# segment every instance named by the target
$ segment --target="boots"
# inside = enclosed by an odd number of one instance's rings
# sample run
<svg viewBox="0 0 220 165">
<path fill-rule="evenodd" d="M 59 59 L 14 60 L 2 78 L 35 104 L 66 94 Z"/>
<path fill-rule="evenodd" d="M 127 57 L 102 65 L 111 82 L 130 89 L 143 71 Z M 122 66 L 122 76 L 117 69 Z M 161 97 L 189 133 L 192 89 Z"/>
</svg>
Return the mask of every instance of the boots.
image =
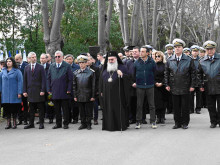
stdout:
<svg viewBox="0 0 220 165">
<path fill-rule="evenodd" d="M 7 119 L 7 124 L 5 128 L 6 129 L 10 129 L 11 127 L 11 118 L 9 119 Z"/>
<path fill-rule="evenodd" d="M 13 118 L 13 125 L 12 129 L 16 129 L 17 127 L 16 118 Z"/>
</svg>

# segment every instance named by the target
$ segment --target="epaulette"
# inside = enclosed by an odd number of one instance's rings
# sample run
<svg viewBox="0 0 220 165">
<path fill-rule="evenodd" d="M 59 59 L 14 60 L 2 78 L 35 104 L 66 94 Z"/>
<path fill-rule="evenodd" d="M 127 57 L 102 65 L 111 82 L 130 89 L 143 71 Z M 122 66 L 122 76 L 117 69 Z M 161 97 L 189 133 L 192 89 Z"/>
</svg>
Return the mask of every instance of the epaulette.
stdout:
<svg viewBox="0 0 220 165">
<path fill-rule="evenodd" d="M 94 72 L 96 72 L 94 70 L 90 68 L 91 71 Z"/>
<path fill-rule="evenodd" d="M 78 69 L 73 72 L 75 74 L 81 69 Z"/>
</svg>

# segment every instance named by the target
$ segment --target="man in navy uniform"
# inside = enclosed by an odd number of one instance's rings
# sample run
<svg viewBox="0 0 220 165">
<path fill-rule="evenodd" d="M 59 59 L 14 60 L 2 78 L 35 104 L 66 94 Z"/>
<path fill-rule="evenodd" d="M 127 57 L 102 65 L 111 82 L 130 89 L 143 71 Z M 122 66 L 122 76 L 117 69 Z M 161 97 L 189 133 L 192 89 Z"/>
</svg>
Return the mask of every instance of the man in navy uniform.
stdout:
<svg viewBox="0 0 220 165">
<path fill-rule="evenodd" d="M 18 117 L 19 123 L 18 121 L 17 125 L 21 125 L 22 123 L 22 121 L 24 121 L 24 125 L 25 125 L 29 124 L 27 123 L 28 113 L 28 105 L 27 98 L 22 95 L 23 108 L 23 112 L 21 107 L 20 111 L 18 113 Z M 15 60 L 18 65 L 18 67 L 22 73 L 22 74 L 24 78 L 24 71 L 25 67 L 29 64 L 25 61 L 23 61 L 22 56 L 21 54 L 16 54 L 15 56 Z"/>
<path fill-rule="evenodd" d="M 194 95 L 196 95 L 196 104 L 195 111 L 198 115 L 199 114 L 201 113 L 202 103 L 201 104 L 202 99 L 201 96 L 202 98 L 202 93 L 199 88 L 198 78 L 197 80 L 196 78 L 195 89 L 195 90 L 190 93 L 191 98 L 190 99 L 190 112 L 193 113 L 194 113 Z M 198 71 L 199 59 L 200 59 L 198 55 L 199 55 L 199 51 L 200 47 L 198 45 L 194 45 L 190 47 L 192 53 L 191 53 L 192 55 L 191 56 L 194 62 L 196 69 L 196 71 Z"/>
<path fill-rule="evenodd" d="M 73 81 L 73 87 L 74 99 L 78 104 L 80 112 L 81 122 L 81 126 L 78 128 L 79 130 L 87 128 L 89 130 L 91 130 L 91 122 L 92 118 L 93 106 L 95 100 L 96 82 L 95 71 L 90 68 L 87 67 L 87 62 L 88 58 L 84 55 L 81 55 L 77 57 L 77 60 L 80 66 L 80 69 L 79 69 L 74 72 Z"/>
<path fill-rule="evenodd" d="M 175 54 L 170 58 L 167 61 L 165 69 L 165 80 L 166 90 L 172 92 L 173 100 L 173 104 L 174 118 L 175 124 L 172 129 L 177 129 L 182 127 L 183 129 L 187 129 L 190 120 L 189 105 L 189 96 L 190 92 L 194 91 L 195 82 L 196 76 L 196 71 L 194 63 L 191 57 L 184 54 L 183 53 L 183 47 L 185 47 L 185 43 L 183 40 L 179 39 L 174 39 L 173 42 L 175 49 Z"/>
<path fill-rule="evenodd" d="M 198 76 L 199 74 L 200 86 L 200 90 L 202 91 L 206 90 L 208 109 L 211 123 L 210 128 L 215 128 L 218 123 L 220 126 L 220 55 L 216 51 L 217 44 L 213 41 L 207 40 L 203 45 L 203 46 L 206 50 L 206 56 L 200 60 L 199 69 Z M 216 102 L 217 104 L 217 109 L 216 106 Z"/>
<path fill-rule="evenodd" d="M 46 75 L 43 66 L 37 63 L 36 64 L 37 59 L 36 55 L 33 51 L 28 54 L 28 58 L 30 58 L 30 64 L 26 67 L 25 68 L 24 72 L 23 91 L 23 95 L 28 98 L 28 100 L 30 108 L 30 120 L 28 125 L 23 128 L 25 129 L 34 128 L 34 120 L 36 108 L 40 109 L 39 110 L 39 120 L 40 122 L 39 129 L 43 129 L 44 127 L 44 110 L 46 86 Z"/>
</svg>

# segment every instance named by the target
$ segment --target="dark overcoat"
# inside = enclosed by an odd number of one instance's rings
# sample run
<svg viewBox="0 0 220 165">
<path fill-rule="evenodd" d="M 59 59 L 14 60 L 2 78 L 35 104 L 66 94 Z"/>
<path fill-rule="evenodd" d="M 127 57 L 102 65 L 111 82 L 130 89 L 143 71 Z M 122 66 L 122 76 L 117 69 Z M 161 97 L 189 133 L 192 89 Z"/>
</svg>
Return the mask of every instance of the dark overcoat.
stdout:
<svg viewBox="0 0 220 165">
<path fill-rule="evenodd" d="M 46 92 L 46 76 L 45 71 L 43 66 L 37 63 L 36 64 L 34 70 L 34 72 L 31 71 L 31 67 L 30 63 L 29 65 L 25 67 L 24 74 L 23 89 L 23 93 L 27 93 L 28 95 L 28 102 L 43 102 L 45 101 L 45 97 L 44 96 L 40 96 L 40 92 Z"/>
<path fill-rule="evenodd" d="M 67 99 L 71 98 L 69 93 L 68 95 L 67 92 L 67 91 L 71 92 L 72 88 L 73 78 L 73 73 L 70 64 L 69 64 L 64 61 L 62 61 L 62 65 L 58 68 L 56 67 L 56 63 L 51 64 L 48 72 L 48 76 L 47 79 L 48 83 L 48 87 L 47 91 L 52 93 L 52 99 Z"/>
</svg>

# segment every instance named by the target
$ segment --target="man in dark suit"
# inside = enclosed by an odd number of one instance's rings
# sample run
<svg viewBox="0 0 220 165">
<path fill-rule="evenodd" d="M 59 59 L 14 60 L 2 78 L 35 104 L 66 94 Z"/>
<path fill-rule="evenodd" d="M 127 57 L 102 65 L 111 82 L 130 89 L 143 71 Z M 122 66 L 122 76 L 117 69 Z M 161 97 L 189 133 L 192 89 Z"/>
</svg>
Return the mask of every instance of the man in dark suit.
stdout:
<svg viewBox="0 0 220 165">
<path fill-rule="evenodd" d="M 68 102 L 70 98 L 72 87 L 73 77 L 73 73 L 69 64 L 64 61 L 63 60 L 63 52 L 61 51 L 56 51 L 55 54 L 55 63 L 51 64 L 51 65 L 48 72 L 48 79 L 47 77 L 48 83 L 48 94 L 52 94 L 52 97 L 54 104 L 56 116 L 56 125 L 52 128 L 55 129 L 60 128 L 62 127 L 62 123 L 61 108 L 62 106 L 64 122 L 63 120 L 64 127 L 62 128 L 67 129 L 68 129 L 69 119 L 69 115 Z"/>
<path fill-rule="evenodd" d="M 23 95 L 28 98 L 28 100 L 30 108 L 30 121 L 28 125 L 23 128 L 25 129 L 34 128 L 34 120 L 36 108 L 40 109 L 39 110 L 39 118 L 40 124 L 39 129 L 43 129 L 44 127 L 44 107 L 45 101 L 46 81 L 46 75 L 43 66 L 37 63 L 36 64 L 37 59 L 36 55 L 34 52 L 30 52 L 28 55 L 28 56 L 30 59 L 30 64 L 25 68 L 24 72 L 23 91 Z"/>
<path fill-rule="evenodd" d="M 27 123 L 28 113 L 28 105 L 27 98 L 22 95 L 23 110 L 22 112 L 22 107 L 19 111 L 18 113 L 18 117 L 19 123 L 18 121 L 17 125 L 21 125 L 22 123 L 22 121 L 24 121 L 24 125 L 25 125 L 29 124 Z M 18 67 L 22 73 L 23 77 L 24 75 L 24 71 L 25 67 L 29 64 L 25 61 L 23 61 L 22 56 L 21 54 L 16 54 L 15 56 L 15 60 L 18 65 Z"/>
<path fill-rule="evenodd" d="M 49 124 L 53 123 L 54 113 L 54 106 L 48 106 L 48 101 L 47 103 L 48 99 L 48 94 L 46 91 L 45 96 L 45 112 L 47 116 L 49 119 Z M 46 74 L 46 78 L 47 78 L 48 72 L 50 65 L 51 64 L 47 63 L 47 55 L 43 53 L 42 55 L 41 53 L 40 60 L 41 64 L 44 68 Z M 47 88 L 47 83 L 46 86 Z"/>
<path fill-rule="evenodd" d="M 69 101 L 69 110 L 70 114 L 69 114 L 70 116 L 69 117 L 70 121 L 69 122 L 73 121 L 71 122 L 74 124 L 78 123 L 79 111 L 78 105 L 76 101 L 75 103 L 73 96 L 75 94 L 71 93 L 71 97 Z M 74 59 L 73 55 L 69 54 L 64 57 L 65 61 L 71 65 L 71 68 L 73 73 L 80 68 L 79 65 L 78 65 L 74 63 Z"/>
</svg>

